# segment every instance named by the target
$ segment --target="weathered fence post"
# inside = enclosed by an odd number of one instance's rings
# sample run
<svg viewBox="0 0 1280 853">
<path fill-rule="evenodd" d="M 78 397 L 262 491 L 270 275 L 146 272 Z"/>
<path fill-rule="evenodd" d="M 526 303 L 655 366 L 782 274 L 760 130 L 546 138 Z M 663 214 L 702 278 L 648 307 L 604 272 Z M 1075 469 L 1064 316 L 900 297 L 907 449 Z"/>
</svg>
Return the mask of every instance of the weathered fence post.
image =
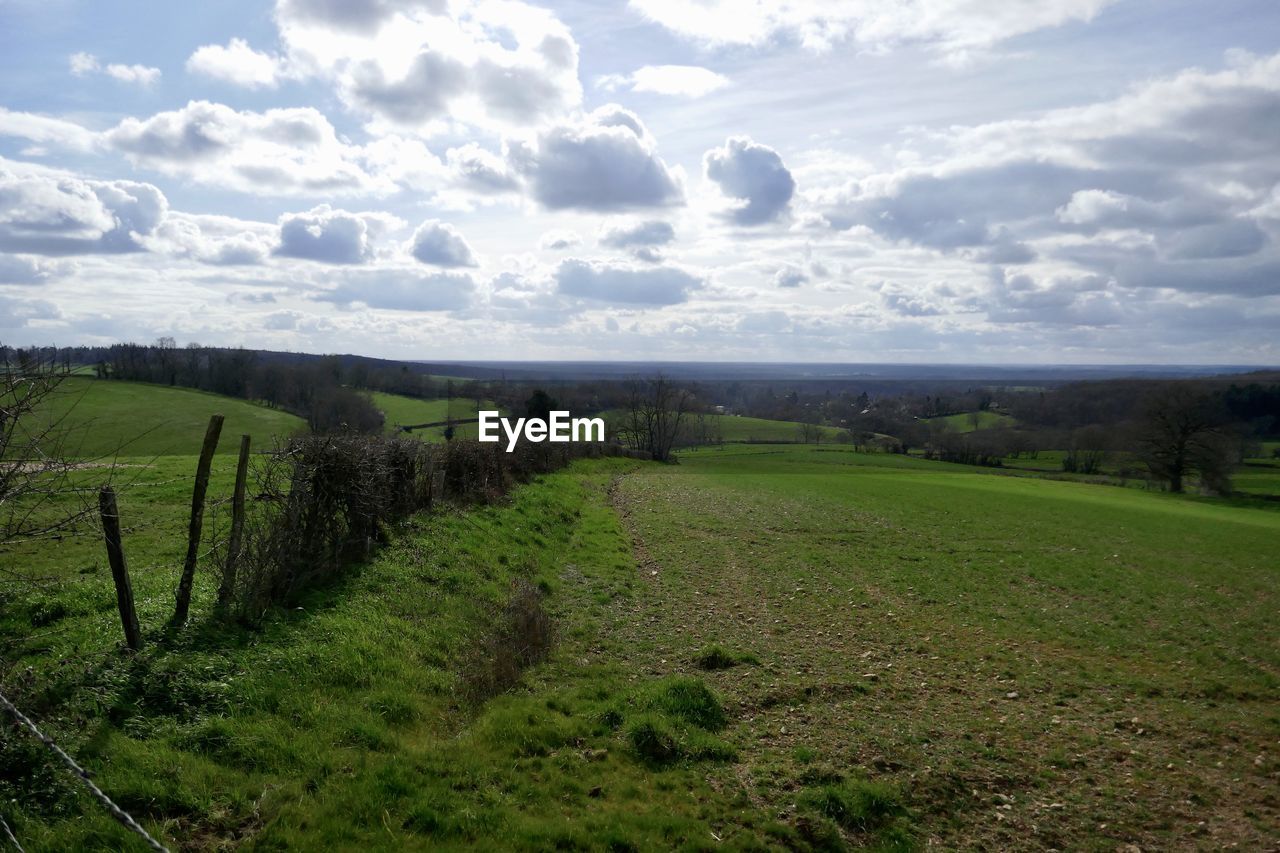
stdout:
<svg viewBox="0 0 1280 853">
<path fill-rule="evenodd" d="M 241 547 L 245 510 L 245 496 L 251 437 L 242 434 L 232 504 L 232 519 L 225 565 L 218 593 L 218 607 L 224 607 L 230 602 L 236 578 L 236 567 Z"/>
<path fill-rule="evenodd" d="M 176 605 L 171 624 L 180 626 L 187 621 L 191 593 L 198 556 L 202 530 L 204 506 L 213 455 L 216 449 L 224 418 L 222 414 L 213 414 L 210 419 L 200 454 L 193 493 L 191 514 L 189 526 L 188 549 L 176 596 Z"/>
<path fill-rule="evenodd" d="M 100 488 L 99 501 L 100 514 L 108 557 L 116 592 L 117 602 L 127 646 L 132 650 L 140 650 L 142 643 L 131 584 L 123 548 L 116 497 L 112 487 L 107 485 Z"/>
</svg>

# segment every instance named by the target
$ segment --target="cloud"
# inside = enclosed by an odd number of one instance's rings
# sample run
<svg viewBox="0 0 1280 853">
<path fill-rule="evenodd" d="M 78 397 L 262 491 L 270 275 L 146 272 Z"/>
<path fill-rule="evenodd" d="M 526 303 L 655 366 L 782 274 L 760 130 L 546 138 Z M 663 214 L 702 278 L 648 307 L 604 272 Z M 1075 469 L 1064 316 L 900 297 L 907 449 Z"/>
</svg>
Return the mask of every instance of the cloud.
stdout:
<svg viewBox="0 0 1280 853">
<path fill-rule="evenodd" d="M 679 65 L 651 65 L 644 66 L 629 74 L 604 76 L 597 81 L 597 86 L 607 91 L 626 89 L 636 92 L 696 98 L 704 96 L 727 86 L 731 83 L 728 78 L 709 69 L 697 66 Z"/>
<path fill-rule="evenodd" d="M 578 106 L 581 100 L 577 46 L 568 29 L 551 12 L 516 1 L 496 3 L 393 2 L 386 0 L 336 3 L 325 0 L 283 0 L 277 4 L 276 20 L 291 66 L 301 74 L 330 80 L 349 109 L 391 125 L 423 131 L 449 121 L 493 129 L 521 128 L 551 120 Z"/>
<path fill-rule="evenodd" d="M 1276 290 L 1267 277 L 1280 261 L 1275 231 L 1260 224 L 1270 189 L 1280 183 L 1280 150 L 1272 143 L 1280 129 L 1280 54 L 1267 57 L 1236 55 L 1231 68 L 1215 72 L 1192 70 L 1142 83 L 1118 98 L 1089 105 L 1050 111 L 1035 118 L 994 122 L 931 136 L 926 144 L 942 153 L 931 161 L 915 156 L 903 157 L 908 166 L 851 180 L 825 204 L 824 218 L 835 230 L 866 229 L 894 242 L 998 265 L 1030 265 L 1029 280 L 1104 280 L 1119 291 L 1146 288 L 1256 297 Z M 1094 299 L 1087 317 L 1102 316 L 1102 300 Z M 1024 306 L 1001 312 L 1006 319 L 1026 314 Z M 1010 289 L 1029 301 L 1033 291 Z"/>
<path fill-rule="evenodd" d="M 0 251 L 53 255 L 136 252 L 143 249 L 140 240 L 154 231 L 167 214 L 168 204 L 163 194 L 152 185 L 128 181 L 98 181 L 58 175 L 34 173 L 22 174 L 0 168 Z"/>
<path fill-rule="evenodd" d="M 478 265 L 474 252 L 459 232 L 450 224 L 434 220 L 430 220 L 423 223 L 415 232 L 411 240 L 410 249 L 412 256 L 420 262 L 445 268 L 474 267 Z"/>
<path fill-rule="evenodd" d="M 252 222 L 224 216 L 171 211 L 153 234 L 144 243 L 149 250 L 192 259 L 207 264 L 218 266 L 247 266 L 264 264 L 279 239 L 279 226 L 270 223 Z"/>
<path fill-rule="evenodd" d="M 541 134 L 535 144 L 521 143 L 511 146 L 508 156 L 514 170 L 524 178 L 529 192 L 543 207 L 553 210 L 570 209 L 611 212 L 668 206 L 683 203 L 683 192 L 678 178 L 655 152 L 655 143 L 635 114 L 615 105 L 597 109 L 578 123 L 556 126 Z"/>
<path fill-rule="evenodd" d="M 519 191 L 520 181 L 503 159 L 482 148 L 475 143 L 467 143 L 462 146 L 448 149 L 446 153 L 446 163 L 456 182 L 462 187 L 483 194 L 498 194 Z"/>
<path fill-rule="evenodd" d="M 545 251 L 558 251 L 576 247 L 582 243 L 581 236 L 573 231 L 559 229 L 546 232 L 539 239 L 539 248 Z"/>
<path fill-rule="evenodd" d="M 556 269 L 553 276 L 558 294 L 600 303 L 657 306 L 678 304 L 688 300 L 690 293 L 704 287 L 703 279 L 677 267 L 639 268 L 619 265 L 607 262 L 594 262 L 576 259 L 565 259 Z"/>
<path fill-rule="evenodd" d="M 996 6 L 976 0 L 949 2 L 929 0 L 907 3 L 831 2 L 827 0 L 702 0 L 692 3 L 675 0 L 630 0 L 630 7 L 647 18 L 686 38 L 713 45 L 764 45 L 777 40 L 796 41 L 811 51 L 824 52 L 841 43 L 854 42 L 876 52 L 906 44 L 923 44 L 955 61 L 974 53 L 985 51 L 1007 39 L 1073 21 L 1086 21 L 1116 0 L 1041 0 L 1031 3 L 1012 3 Z"/>
<path fill-rule="evenodd" d="M 11 254 L 0 254 L 0 285 L 35 285 L 45 283 L 64 274 L 66 270 L 63 264 L 51 262 L 44 258 Z"/>
<path fill-rule="evenodd" d="M 16 137 L 39 143 L 51 143 L 64 147 L 84 151 L 92 150 L 98 143 L 98 135 L 75 123 L 61 119 L 25 112 L 16 112 L 0 107 L 0 136 Z"/>
<path fill-rule="evenodd" d="M 345 306 L 363 305 L 372 308 L 419 312 L 452 311 L 462 310 L 470 304 L 475 291 L 475 282 L 469 274 L 442 272 L 424 274 L 417 271 L 401 269 L 355 270 L 344 274 L 337 287 L 316 295 L 315 299 Z"/>
<path fill-rule="evenodd" d="M 705 176 L 719 186 L 724 195 L 736 200 L 736 204 L 727 214 L 731 221 L 740 225 L 758 225 L 777 219 L 786 212 L 796 188 L 795 181 L 774 149 L 755 143 L 746 137 L 730 137 L 723 147 L 706 152 L 703 159 Z"/>
<path fill-rule="evenodd" d="M 214 44 L 201 46 L 193 52 L 186 62 L 187 71 L 250 89 L 276 88 L 284 74 L 282 59 L 252 49 L 244 39 L 232 37 L 226 46 Z"/>
<path fill-rule="evenodd" d="M 287 214 L 281 217 L 279 224 L 279 243 L 271 254 L 276 256 L 310 260 L 332 264 L 363 264 L 374 257 L 373 238 L 383 230 L 384 220 L 375 214 L 362 214 L 333 209 L 325 203 L 305 213 Z"/>
<path fill-rule="evenodd" d="M 781 288 L 797 288 L 803 284 L 808 283 L 810 279 L 809 275 L 799 268 L 791 265 L 787 265 L 779 269 L 775 274 L 773 281 L 774 285 Z"/>
<path fill-rule="evenodd" d="M 365 193 L 390 190 L 390 184 L 377 181 L 358 163 L 361 151 L 339 140 L 334 128 L 323 114 L 312 108 L 269 109 L 263 112 L 237 111 L 220 104 L 194 100 L 181 109 L 159 113 L 143 120 L 128 117 L 103 135 L 108 145 L 126 155 L 132 163 L 168 174 L 187 177 L 199 183 L 254 193 L 270 191 L 278 194 L 312 196 Z"/>
<path fill-rule="evenodd" d="M 669 223 L 659 220 L 647 220 L 612 224 L 602 229 L 598 241 L 601 246 L 613 248 L 626 248 L 638 246 L 649 247 L 665 245 L 675 240 L 675 230 Z"/>
<path fill-rule="evenodd" d="M 120 81 L 147 86 L 153 85 L 161 76 L 161 69 L 140 65 L 127 65 L 113 63 L 102 65 L 96 56 L 88 53 L 81 52 L 70 55 L 69 64 L 71 72 L 77 76 L 84 76 L 95 73 L 101 73 Z"/>
</svg>

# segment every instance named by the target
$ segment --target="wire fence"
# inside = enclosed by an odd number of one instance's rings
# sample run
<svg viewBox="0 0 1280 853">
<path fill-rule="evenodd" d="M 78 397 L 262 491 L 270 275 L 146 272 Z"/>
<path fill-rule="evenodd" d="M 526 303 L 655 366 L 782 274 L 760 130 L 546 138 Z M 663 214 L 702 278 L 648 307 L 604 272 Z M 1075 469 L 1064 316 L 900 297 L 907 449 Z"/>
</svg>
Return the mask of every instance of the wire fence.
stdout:
<svg viewBox="0 0 1280 853">
<path fill-rule="evenodd" d="M 91 779 L 88 772 L 81 766 L 51 738 L 46 735 L 7 698 L 4 694 L 0 692 L 0 707 L 56 755 L 72 774 L 77 777 L 93 796 L 108 812 L 115 820 L 137 835 L 153 850 L 168 853 L 168 849 L 157 841 L 129 814 L 112 801 Z M 4 829 L 10 840 L 19 850 L 23 850 L 6 822 Z"/>
</svg>

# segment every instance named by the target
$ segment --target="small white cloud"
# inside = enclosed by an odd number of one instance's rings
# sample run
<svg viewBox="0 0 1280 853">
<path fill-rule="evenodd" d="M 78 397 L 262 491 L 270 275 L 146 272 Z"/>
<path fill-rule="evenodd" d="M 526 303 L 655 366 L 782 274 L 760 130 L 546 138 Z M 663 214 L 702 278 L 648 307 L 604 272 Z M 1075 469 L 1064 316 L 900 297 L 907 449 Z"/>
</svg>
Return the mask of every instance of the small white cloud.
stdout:
<svg viewBox="0 0 1280 853">
<path fill-rule="evenodd" d="M 625 75 L 606 75 L 597 81 L 598 87 L 610 91 L 629 89 L 636 92 L 695 98 L 704 96 L 729 85 L 730 79 L 705 67 L 682 65 L 649 65 Z"/>
<path fill-rule="evenodd" d="M 255 50 L 242 38 L 232 38 L 226 46 L 213 44 L 200 47 L 187 59 L 186 68 L 188 72 L 202 75 L 249 89 L 275 88 L 283 75 L 283 64 L 279 58 Z"/>
<path fill-rule="evenodd" d="M 101 73 L 123 82 L 134 83 L 145 86 L 153 85 L 161 76 L 161 69 L 137 64 L 130 65 L 114 63 L 103 65 L 95 55 L 79 51 L 69 57 L 69 65 L 71 72 L 77 76 L 84 76 L 93 73 Z"/>
</svg>

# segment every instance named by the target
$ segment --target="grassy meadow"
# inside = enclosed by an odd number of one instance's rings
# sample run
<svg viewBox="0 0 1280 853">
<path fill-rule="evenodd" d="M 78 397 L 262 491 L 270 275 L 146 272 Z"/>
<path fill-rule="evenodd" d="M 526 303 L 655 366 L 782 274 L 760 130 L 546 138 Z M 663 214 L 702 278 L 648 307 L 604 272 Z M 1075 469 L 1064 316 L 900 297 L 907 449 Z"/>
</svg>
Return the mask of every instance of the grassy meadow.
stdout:
<svg viewBox="0 0 1280 853">
<path fill-rule="evenodd" d="M 965 433 L 980 430 L 1015 426 L 1017 422 L 1013 417 L 999 412 L 987 411 L 976 411 L 923 419 L 926 424 L 940 424 L 944 425 L 953 432 Z"/>
<path fill-rule="evenodd" d="M 824 445 L 735 445 L 682 453 L 679 465 L 589 459 L 525 485 L 499 505 L 422 514 L 391 532 L 391 542 L 368 562 L 252 631 L 212 622 L 213 572 L 198 574 L 192 624 L 176 634 L 163 629 L 182 557 L 194 455 L 123 458 L 116 469 L 127 552 L 148 646 L 137 656 L 124 653 L 102 544 L 91 526 L 0 552 L 0 566 L 36 580 L 0 580 L 0 687 L 91 770 L 97 783 L 172 849 L 341 849 L 796 850 L 964 848 L 1106 850 L 1275 846 L 1280 817 L 1275 791 L 1280 659 L 1280 513 L 1271 507 L 1058 480 Z M 27 850 L 132 849 L 131 838 L 28 736 L 0 730 L 0 809 Z M 556 650 L 505 693 L 477 696 L 471 688 L 516 582 L 539 587 L 556 624 Z M 233 477 L 233 456 L 214 460 L 215 529 Z M 212 397 L 229 419 L 269 410 Z M 107 471 L 91 467 L 77 474 L 90 489 Z"/>
<path fill-rule="evenodd" d="M 38 414 L 37 423 L 56 423 L 68 429 L 66 447 L 68 455 L 84 458 L 168 456 L 199 453 L 210 415 L 221 412 L 225 417 L 218 453 L 237 453 L 240 434 L 252 434 L 255 446 L 261 447 L 277 436 L 284 436 L 307 429 L 305 422 L 291 414 L 249 402 L 191 389 L 132 382 L 110 381 L 74 376 L 64 382 Z"/>
<path fill-rule="evenodd" d="M 371 392 L 371 397 L 375 406 L 384 413 L 387 432 L 398 433 L 400 426 L 427 423 L 440 423 L 452 418 L 457 421 L 475 421 L 480 408 L 493 409 L 493 404 L 484 400 L 479 408 L 474 399 L 462 397 L 426 400 L 381 392 Z M 443 441 L 445 426 L 436 426 L 414 431 L 412 434 L 429 441 Z M 455 427 L 455 436 L 461 438 L 476 438 L 477 427 L 476 423 L 458 423 Z"/>
</svg>

